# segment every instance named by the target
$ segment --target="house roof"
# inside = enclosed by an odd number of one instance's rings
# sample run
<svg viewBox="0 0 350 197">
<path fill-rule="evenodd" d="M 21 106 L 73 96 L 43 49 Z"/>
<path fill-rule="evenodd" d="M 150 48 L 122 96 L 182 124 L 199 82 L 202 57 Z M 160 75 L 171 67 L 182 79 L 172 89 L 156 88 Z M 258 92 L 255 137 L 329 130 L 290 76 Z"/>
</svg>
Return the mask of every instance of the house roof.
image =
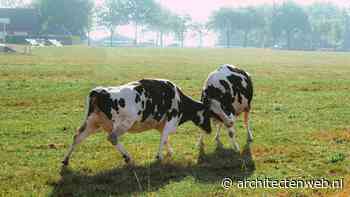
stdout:
<svg viewBox="0 0 350 197">
<path fill-rule="evenodd" d="M 36 9 L 24 8 L 0 8 L 0 18 L 8 18 L 10 19 L 10 23 L 7 27 L 7 32 L 21 32 L 36 33 L 38 32 L 40 28 L 39 21 L 39 15 Z"/>
</svg>

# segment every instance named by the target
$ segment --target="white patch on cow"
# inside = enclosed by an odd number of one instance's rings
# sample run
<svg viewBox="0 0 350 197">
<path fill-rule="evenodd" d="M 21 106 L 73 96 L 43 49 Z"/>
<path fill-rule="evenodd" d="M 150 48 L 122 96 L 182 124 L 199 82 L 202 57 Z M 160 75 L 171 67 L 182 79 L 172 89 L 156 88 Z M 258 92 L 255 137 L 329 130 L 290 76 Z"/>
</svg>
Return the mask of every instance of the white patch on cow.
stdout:
<svg viewBox="0 0 350 197">
<path fill-rule="evenodd" d="M 204 117 L 203 113 L 204 115 L 204 111 L 199 111 L 197 112 L 197 116 L 198 116 L 200 120 L 199 119 L 199 124 L 203 124 L 204 122 Z"/>
</svg>

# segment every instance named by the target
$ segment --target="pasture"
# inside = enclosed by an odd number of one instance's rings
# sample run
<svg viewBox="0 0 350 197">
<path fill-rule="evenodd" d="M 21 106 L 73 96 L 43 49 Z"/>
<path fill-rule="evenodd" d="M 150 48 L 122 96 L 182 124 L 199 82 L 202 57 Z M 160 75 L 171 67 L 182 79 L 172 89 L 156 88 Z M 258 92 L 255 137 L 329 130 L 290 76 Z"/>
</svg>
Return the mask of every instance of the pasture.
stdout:
<svg viewBox="0 0 350 197">
<path fill-rule="evenodd" d="M 350 196 L 350 53 L 274 51 L 267 49 L 157 49 L 63 47 L 65 48 L 35 48 L 32 55 L 10 54 L 0 54 L 0 196 L 186 196 L 263 196 L 311 196 Z M 61 169 L 61 161 L 69 146 L 76 128 L 80 125 L 84 115 L 85 98 L 91 88 L 103 85 L 118 85 L 143 78 L 164 78 L 169 79 L 181 87 L 186 94 L 199 100 L 203 82 L 209 73 L 224 63 L 238 65 L 252 75 L 255 90 L 251 120 L 254 133 L 254 141 L 250 147 L 245 146 L 247 134 L 240 118 L 236 127 L 238 140 L 243 153 L 233 153 L 226 131 L 222 132 L 224 148 L 217 148 L 214 139 L 215 129 L 210 136 L 206 136 L 204 153 L 199 151 L 196 145 L 200 130 L 189 122 L 179 128 L 170 138 L 174 151 L 173 158 L 167 158 L 160 164 L 154 161 L 160 138 L 158 132 L 153 130 L 139 134 L 127 134 L 122 137 L 121 142 L 133 157 L 136 165 L 133 171 L 126 166 L 121 156 L 106 139 L 105 132 L 91 136 L 79 146 L 73 154 L 70 165 L 67 169 Z M 298 179 L 315 179 L 326 178 L 330 180 L 344 178 L 344 189 L 239 189 L 235 184 L 227 190 L 220 185 L 223 177 L 252 179 L 266 177 L 273 179 L 293 178 Z"/>
</svg>

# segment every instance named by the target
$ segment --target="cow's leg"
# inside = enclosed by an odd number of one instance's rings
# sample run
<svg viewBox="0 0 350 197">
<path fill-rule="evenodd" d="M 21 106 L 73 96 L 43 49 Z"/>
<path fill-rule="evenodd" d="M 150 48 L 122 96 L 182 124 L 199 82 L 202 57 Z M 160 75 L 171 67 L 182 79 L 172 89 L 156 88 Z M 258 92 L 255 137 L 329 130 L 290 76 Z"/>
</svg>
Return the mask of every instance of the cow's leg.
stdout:
<svg viewBox="0 0 350 197">
<path fill-rule="evenodd" d="M 240 151 L 240 148 L 238 143 L 236 139 L 236 132 L 234 126 L 233 126 L 229 128 L 228 129 L 228 133 L 232 143 L 233 147 L 233 149 L 237 150 L 235 151 Z"/>
<path fill-rule="evenodd" d="M 222 143 L 220 139 L 220 131 L 222 126 L 221 122 L 217 121 L 216 123 L 217 131 L 215 136 L 215 140 L 217 144 L 217 146 L 222 146 Z"/>
<path fill-rule="evenodd" d="M 111 132 L 108 137 L 108 139 L 115 147 L 118 152 L 120 152 L 126 163 L 129 164 L 133 161 L 132 160 L 129 154 L 124 147 L 120 142 L 119 140 L 120 136 L 125 132 L 121 132 L 120 131 L 116 132 Z"/>
<path fill-rule="evenodd" d="M 232 125 L 234 126 L 228 127 L 227 126 L 228 132 L 228 134 L 231 140 L 233 147 L 234 150 L 239 151 L 240 151 L 239 145 L 236 140 L 236 132 L 235 127 L 234 129 L 235 124 Z M 233 121 L 234 123 L 235 121 L 236 118 L 234 116 Z"/>
<path fill-rule="evenodd" d="M 248 142 L 252 142 L 253 140 L 253 133 L 250 127 L 249 120 L 249 110 L 248 112 L 244 112 L 244 125 L 247 131 L 248 136 L 247 139 Z"/>
<path fill-rule="evenodd" d="M 124 121 L 126 122 L 123 122 L 119 125 L 115 125 L 117 124 L 113 123 L 113 128 L 111 132 L 108 137 L 108 139 L 111 143 L 111 144 L 115 146 L 116 150 L 120 152 L 122 155 L 124 159 L 124 160 L 127 164 L 131 164 L 132 162 L 132 160 L 129 154 L 124 147 L 119 141 L 120 136 L 126 132 L 131 126 L 134 123 L 130 121 Z"/>
<path fill-rule="evenodd" d="M 204 137 L 204 131 L 200 131 L 200 136 L 199 137 L 197 147 L 198 145 L 199 149 L 203 149 L 204 147 L 204 141 L 203 143 Z"/>
<path fill-rule="evenodd" d="M 169 136 L 165 143 L 166 144 L 167 152 L 167 156 L 171 157 L 173 154 L 173 150 L 171 146 L 169 140 Z"/>
<path fill-rule="evenodd" d="M 73 138 L 73 142 L 70 147 L 64 158 L 63 162 L 62 160 L 63 165 L 67 165 L 69 164 L 69 160 L 74 150 L 78 144 L 79 144 L 85 139 L 92 133 L 96 131 L 98 128 L 97 119 L 96 115 L 92 115 L 88 117 L 88 118 L 83 124 L 77 131 L 77 133 Z"/>
<path fill-rule="evenodd" d="M 163 159 L 163 155 L 162 153 L 163 149 L 163 145 L 167 143 L 168 139 L 168 135 L 172 132 L 176 132 L 177 120 L 178 119 L 174 118 L 167 122 L 166 121 L 165 127 L 164 125 L 163 131 L 161 135 L 160 145 L 159 146 L 159 150 L 156 156 L 156 159 L 161 161 Z"/>
</svg>

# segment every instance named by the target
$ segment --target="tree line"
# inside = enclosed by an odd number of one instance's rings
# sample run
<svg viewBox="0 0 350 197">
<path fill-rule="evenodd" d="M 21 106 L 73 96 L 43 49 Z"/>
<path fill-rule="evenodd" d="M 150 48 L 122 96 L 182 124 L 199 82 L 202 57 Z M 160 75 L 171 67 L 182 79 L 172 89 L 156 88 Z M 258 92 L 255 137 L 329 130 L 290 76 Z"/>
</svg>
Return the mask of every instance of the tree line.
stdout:
<svg viewBox="0 0 350 197">
<path fill-rule="evenodd" d="M 197 23 L 192 21 L 190 15 L 178 15 L 163 7 L 156 0 L 104 0 L 103 5 L 94 5 L 96 1 L 88 0 L 33 0 L 32 4 L 27 6 L 34 7 L 40 12 L 41 33 L 47 33 L 54 26 L 58 26 L 73 35 L 77 35 L 88 38 L 93 26 L 105 26 L 110 33 L 110 44 L 113 44 L 113 36 L 120 26 L 129 24 L 134 26 L 134 44 L 138 45 L 140 29 L 154 33 L 155 46 L 164 47 L 164 36 L 172 36 L 183 48 L 185 39 L 189 32 L 194 33 L 198 39 L 198 46 L 202 46 L 205 41 L 205 36 L 210 30 L 218 35 L 218 45 L 225 47 L 268 47 L 311 50 L 316 49 L 350 50 L 350 10 L 342 9 L 331 3 L 315 3 L 309 6 L 301 6 L 292 1 L 287 1 L 279 4 L 232 8 L 221 8 L 213 13 L 206 23 Z M 8 6 L 16 7 L 24 1 L 18 0 L 2 0 Z"/>
<path fill-rule="evenodd" d="M 219 34 L 219 44 L 228 47 L 234 46 L 271 47 L 290 49 L 302 49 L 306 50 L 321 49 L 346 50 L 350 50 L 350 21 L 349 10 L 341 9 L 330 3 L 315 3 L 309 6 L 303 7 L 291 1 L 287 1 L 281 4 L 268 5 L 240 8 L 222 8 L 213 13 L 208 23 L 209 28 L 213 30 Z"/>
<path fill-rule="evenodd" d="M 137 45 L 139 41 L 139 35 L 140 29 L 149 31 L 154 33 L 155 41 L 157 46 L 163 47 L 165 36 L 171 35 L 179 42 L 181 47 L 183 47 L 186 33 L 192 24 L 190 16 L 186 15 L 178 15 L 163 7 L 154 0 L 104 0 L 103 4 L 98 6 L 94 5 L 95 2 L 91 0 L 34 0 L 31 6 L 39 10 L 40 16 L 42 33 L 45 34 L 53 27 L 58 26 L 73 35 L 89 38 L 89 35 L 94 26 L 104 26 L 110 32 L 110 45 L 113 46 L 113 38 L 119 26 L 128 25 L 134 26 L 134 35 L 129 37 L 134 37 L 134 45 Z"/>
</svg>

